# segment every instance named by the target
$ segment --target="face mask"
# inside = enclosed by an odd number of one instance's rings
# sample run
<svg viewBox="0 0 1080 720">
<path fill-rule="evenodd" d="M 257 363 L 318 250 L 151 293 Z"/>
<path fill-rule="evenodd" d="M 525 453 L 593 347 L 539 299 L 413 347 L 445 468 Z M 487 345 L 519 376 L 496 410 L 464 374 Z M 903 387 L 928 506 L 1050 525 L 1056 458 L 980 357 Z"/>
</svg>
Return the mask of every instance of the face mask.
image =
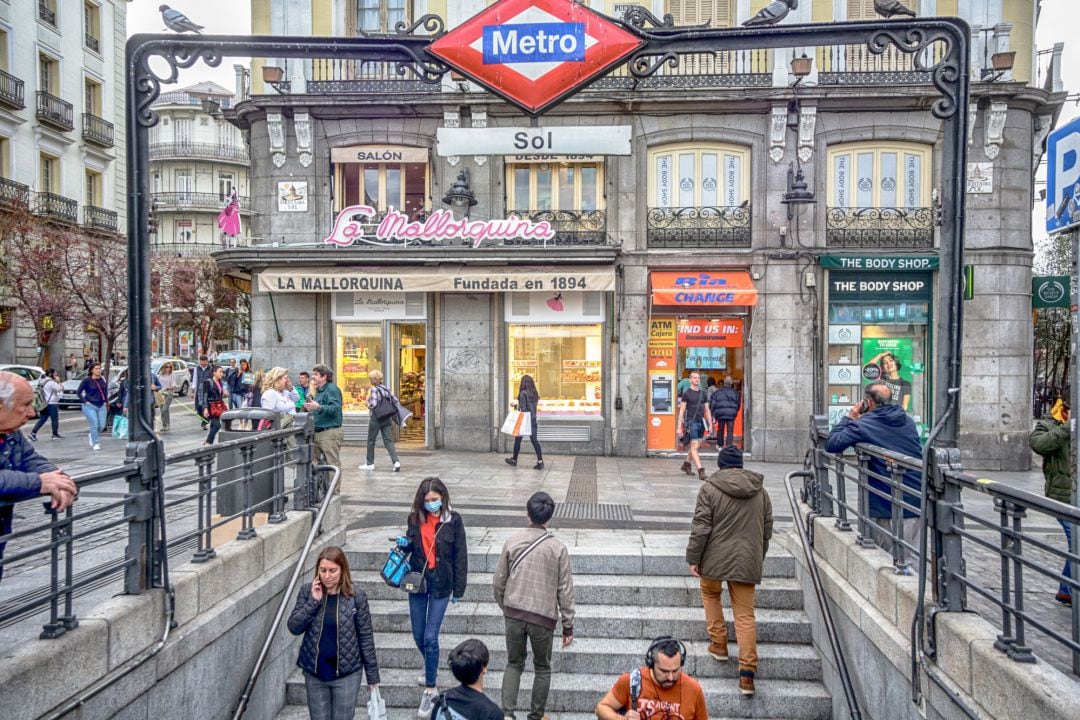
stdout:
<svg viewBox="0 0 1080 720">
<path fill-rule="evenodd" d="M 442 507 L 442 500 L 437 500 L 432 502 L 424 502 L 424 508 L 427 512 L 432 513 L 436 513 L 440 511 Z"/>
</svg>

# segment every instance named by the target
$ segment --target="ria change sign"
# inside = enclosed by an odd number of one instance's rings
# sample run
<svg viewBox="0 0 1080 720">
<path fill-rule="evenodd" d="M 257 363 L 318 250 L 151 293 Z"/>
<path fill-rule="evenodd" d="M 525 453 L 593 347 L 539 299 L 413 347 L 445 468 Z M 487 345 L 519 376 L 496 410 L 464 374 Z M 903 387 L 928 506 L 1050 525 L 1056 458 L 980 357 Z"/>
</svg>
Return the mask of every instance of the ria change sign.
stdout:
<svg viewBox="0 0 1080 720">
<path fill-rule="evenodd" d="M 625 60 L 644 40 L 607 18 L 571 0 L 501 0 L 432 43 L 430 52 L 467 77 L 533 115 L 538 115 Z"/>
</svg>

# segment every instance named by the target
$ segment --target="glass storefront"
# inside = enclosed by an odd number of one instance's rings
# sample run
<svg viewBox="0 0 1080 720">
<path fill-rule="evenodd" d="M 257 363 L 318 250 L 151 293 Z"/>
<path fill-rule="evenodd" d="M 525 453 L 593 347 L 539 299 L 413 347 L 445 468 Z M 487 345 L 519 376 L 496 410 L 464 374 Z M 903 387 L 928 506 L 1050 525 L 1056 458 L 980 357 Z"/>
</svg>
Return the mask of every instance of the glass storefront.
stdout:
<svg viewBox="0 0 1080 720">
<path fill-rule="evenodd" d="M 370 389 L 369 373 L 373 370 L 383 371 L 383 323 L 344 324 L 340 322 L 337 326 L 337 369 L 338 384 L 343 394 L 343 413 L 364 413 L 368 411 L 367 400 Z"/>
<path fill-rule="evenodd" d="M 511 398 L 515 400 L 522 375 L 532 375 L 541 397 L 538 409 L 539 416 L 561 416 L 602 415 L 602 384 L 601 361 L 602 336 L 600 324 L 580 325 L 536 325 L 510 324 L 508 328 L 509 350 L 509 378 Z"/>
</svg>

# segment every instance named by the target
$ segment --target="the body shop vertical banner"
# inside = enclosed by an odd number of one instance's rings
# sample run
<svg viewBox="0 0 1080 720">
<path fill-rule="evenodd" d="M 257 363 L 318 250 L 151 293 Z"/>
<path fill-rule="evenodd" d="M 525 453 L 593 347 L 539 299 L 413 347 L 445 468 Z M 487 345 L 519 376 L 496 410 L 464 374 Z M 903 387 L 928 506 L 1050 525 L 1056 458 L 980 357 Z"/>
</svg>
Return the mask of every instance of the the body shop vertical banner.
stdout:
<svg viewBox="0 0 1080 720">
<path fill-rule="evenodd" d="M 862 341 L 863 387 L 878 380 L 887 385 L 891 391 L 893 404 L 901 404 L 905 410 L 910 411 L 913 373 L 913 351 L 911 338 L 897 338 L 868 337 L 864 335 Z"/>
</svg>

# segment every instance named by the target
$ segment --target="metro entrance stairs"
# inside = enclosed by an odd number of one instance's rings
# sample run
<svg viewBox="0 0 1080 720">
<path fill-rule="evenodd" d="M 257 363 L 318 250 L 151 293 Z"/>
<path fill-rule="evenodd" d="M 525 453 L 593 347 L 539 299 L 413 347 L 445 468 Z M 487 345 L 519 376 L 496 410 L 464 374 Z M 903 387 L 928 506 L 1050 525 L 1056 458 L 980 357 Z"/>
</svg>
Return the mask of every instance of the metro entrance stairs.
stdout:
<svg viewBox="0 0 1080 720">
<path fill-rule="evenodd" d="M 565 534 L 595 538 L 568 544 L 575 578 L 576 605 L 575 640 L 568 648 L 554 650 L 551 689 L 547 709 L 551 720 L 585 720 L 621 673 L 642 665 L 643 653 L 655 636 L 672 635 L 685 641 L 689 653 L 684 670 L 699 680 L 706 694 L 710 718 L 785 718 L 795 720 L 824 720 L 831 717 L 832 699 L 822 683 L 822 661 L 811 643 L 811 624 L 803 608 L 803 594 L 795 575 L 795 560 L 774 541 L 765 562 L 765 578 L 757 593 L 758 653 L 757 693 L 752 699 L 740 695 L 737 685 L 737 649 L 729 601 L 725 590 L 731 662 L 719 663 L 707 654 L 708 639 L 697 581 L 688 574 L 684 556 L 686 533 L 596 530 Z M 422 690 L 415 682 L 423 666 L 410 632 L 407 600 L 403 592 L 383 584 L 378 573 L 397 528 L 374 528 L 351 534 L 347 550 L 354 580 L 369 594 L 381 675 L 380 691 L 387 705 L 389 720 L 414 719 Z M 492 574 L 504 541 L 512 529 L 470 530 L 469 585 L 463 601 L 450 607 L 442 626 L 439 690 L 456 684 L 446 665 L 447 652 L 467 637 L 480 638 L 493 653 L 485 683 L 485 693 L 498 704 L 506 655 L 502 615 L 492 596 Z M 298 669 L 287 682 L 286 705 L 277 720 L 307 718 L 305 685 Z M 531 657 L 522 679 L 516 718 L 525 720 L 532 683 Z M 366 718 L 366 689 L 361 692 L 355 718 Z"/>
</svg>

